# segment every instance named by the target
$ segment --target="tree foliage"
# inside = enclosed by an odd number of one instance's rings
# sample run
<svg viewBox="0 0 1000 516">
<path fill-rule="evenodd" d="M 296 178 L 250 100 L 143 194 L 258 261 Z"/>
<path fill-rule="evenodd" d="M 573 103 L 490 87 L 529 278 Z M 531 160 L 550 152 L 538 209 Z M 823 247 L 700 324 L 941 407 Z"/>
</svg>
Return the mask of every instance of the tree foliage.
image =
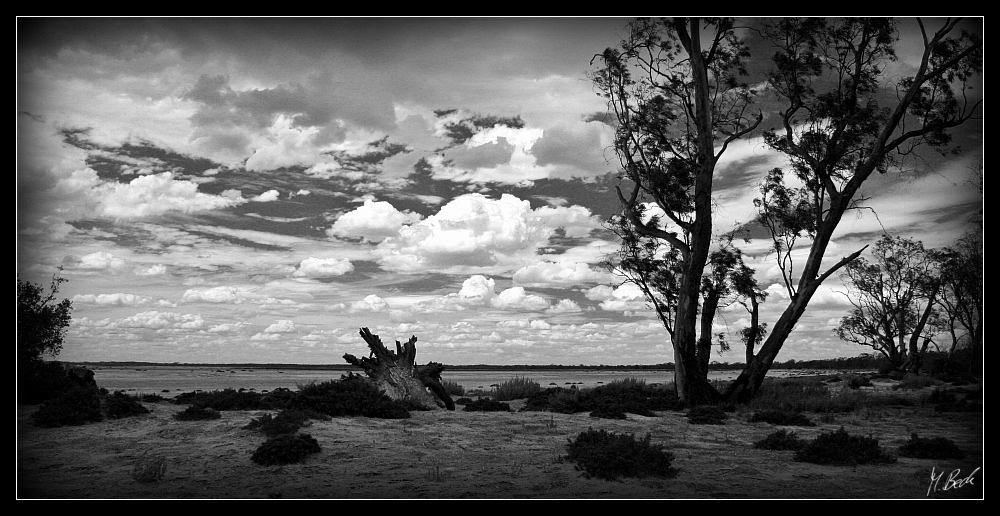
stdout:
<svg viewBox="0 0 1000 516">
<path fill-rule="evenodd" d="M 707 361 L 698 357 L 698 315 L 702 293 L 712 294 L 713 286 L 723 286 L 711 278 L 703 286 L 703 276 L 712 251 L 712 184 L 716 164 L 729 145 L 758 126 L 762 117 L 749 112 L 754 93 L 745 81 L 747 48 L 735 31 L 735 20 L 726 18 L 637 19 L 628 24 L 628 34 L 617 48 L 609 48 L 597 57 L 603 66 L 592 76 L 595 86 L 606 100 L 616 123 L 614 149 L 623 170 L 622 185 L 616 189 L 623 210 L 607 224 L 622 240 L 621 250 L 609 261 L 611 269 L 640 288 L 670 335 L 675 355 L 675 385 L 682 401 L 699 402 L 717 395 L 707 381 Z M 714 309 L 703 312 L 714 318 Z"/>
<path fill-rule="evenodd" d="M 960 19 L 944 19 L 940 29 L 931 34 L 918 19 L 924 50 L 912 76 L 889 75 L 889 65 L 896 60 L 897 22 L 888 18 L 781 18 L 766 21 L 760 34 L 776 48 L 766 87 L 780 105 L 777 127 L 764 131 L 765 144 L 788 158 L 795 181 L 786 182 L 787 171 L 772 170 L 763 183 L 756 203 L 762 224 L 771 231 L 774 254 L 790 301 L 757 353 L 726 393 L 727 397 L 750 398 L 759 390 L 762 380 L 819 286 L 830 276 L 861 255 L 863 247 L 824 268 L 824 257 L 834 232 L 847 211 L 865 208 L 859 190 L 872 174 L 895 169 L 921 146 L 945 150 L 950 142 L 948 130 L 967 122 L 981 112 L 981 103 L 966 95 L 982 71 L 982 41 L 977 35 L 958 29 Z M 810 246 L 805 262 L 800 265 L 792 261 L 795 245 L 804 240 Z"/>
<path fill-rule="evenodd" d="M 44 355 L 56 356 L 61 350 L 66 333 L 71 320 L 72 303 L 67 298 L 57 302 L 56 297 L 60 285 L 68 280 L 56 274 L 52 279 L 48 292 L 40 285 L 17 278 L 17 348 L 19 367 L 25 367 L 39 363 Z"/>
<path fill-rule="evenodd" d="M 921 242 L 899 237 L 893 238 L 886 235 L 873 245 L 871 262 L 860 257 L 845 267 L 843 277 L 849 289 L 848 298 L 853 306 L 851 313 L 843 318 L 834 332 L 843 340 L 871 347 L 887 358 L 895 369 L 916 369 L 919 359 L 936 332 L 936 297 L 941 285 L 941 276 L 936 252 L 925 250 Z M 924 338 L 923 348 L 918 348 L 919 338 Z"/>
</svg>

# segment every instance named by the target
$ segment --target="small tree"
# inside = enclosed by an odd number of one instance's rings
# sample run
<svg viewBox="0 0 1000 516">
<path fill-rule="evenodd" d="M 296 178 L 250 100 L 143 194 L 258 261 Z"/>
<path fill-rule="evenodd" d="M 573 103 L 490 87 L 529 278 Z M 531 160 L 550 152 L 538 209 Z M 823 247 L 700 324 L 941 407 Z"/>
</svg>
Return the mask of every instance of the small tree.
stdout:
<svg viewBox="0 0 1000 516">
<path fill-rule="evenodd" d="M 983 324 L 984 302 L 983 296 L 984 274 L 983 233 L 978 230 L 969 230 L 953 247 L 945 249 L 941 254 L 942 286 L 938 301 L 944 315 L 944 323 L 952 338 L 952 343 L 948 351 L 949 356 L 953 355 L 960 341 L 965 341 L 972 348 L 973 356 L 978 356 L 977 350 L 981 348 L 983 340 Z"/>
<path fill-rule="evenodd" d="M 873 246 L 871 263 L 861 257 L 848 264 L 842 276 L 850 290 L 848 298 L 854 307 L 850 315 L 844 317 L 834 331 L 843 340 L 871 347 L 885 356 L 894 369 L 915 372 L 919 369 L 920 359 L 932 339 L 935 324 L 927 324 L 936 317 L 936 297 L 941 285 L 937 264 L 936 253 L 924 249 L 919 241 L 885 235 Z M 923 345 L 919 346 L 920 337 L 924 339 Z"/>
<path fill-rule="evenodd" d="M 55 356 L 61 351 L 66 333 L 71 320 L 71 300 L 65 299 L 56 303 L 56 297 L 60 284 L 69 280 L 59 277 L 58 272 L 53 277 L 47 294 L 43 286 L 17 278 L 17 343 L 18 367 L 22 371 L 29 367 L 38 365 L 42 360 L 43 355 Z"/>
</svg>

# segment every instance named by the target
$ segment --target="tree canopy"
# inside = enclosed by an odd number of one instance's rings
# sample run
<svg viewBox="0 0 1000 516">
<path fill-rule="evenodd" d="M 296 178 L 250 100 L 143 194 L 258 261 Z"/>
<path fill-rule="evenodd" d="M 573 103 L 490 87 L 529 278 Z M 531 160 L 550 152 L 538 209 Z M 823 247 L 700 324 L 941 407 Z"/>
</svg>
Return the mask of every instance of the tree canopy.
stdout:
<svg viewBox="0 0 1000 516">
<path fill-rule="evenodd" d="M 43 355 L 56 356 L 62 349 L 65 336 L 71 321 L 72 302 L 67 299 L 55 300 L 61 283 L 68 281 L 57 274 L 53 277 L 47 293 L 43 286 L 29 281 L 23 281 L 17 276 L 17 350 L 19 367 L 29 366 L 42 360 Z"/>
</svg>

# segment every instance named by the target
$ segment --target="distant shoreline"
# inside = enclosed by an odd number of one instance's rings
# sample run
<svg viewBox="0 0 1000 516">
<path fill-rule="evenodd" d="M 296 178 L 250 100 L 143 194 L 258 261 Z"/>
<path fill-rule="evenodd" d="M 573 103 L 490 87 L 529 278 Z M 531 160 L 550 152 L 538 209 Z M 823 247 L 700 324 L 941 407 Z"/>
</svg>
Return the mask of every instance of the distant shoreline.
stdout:
<svg viewBox="0 0 1000 516">
<path fill-rule="evenodd" d="M 223 363 L 163 363 L 141 362 L 71 362 L 76 365 L 87 367 L 145 368 L 154 367 L 191 367 L 241 369 L 359 371 L 361 369 L 349 364 L 295 364 Z M 544 365 L 491 365 L 487 364 L 465 365 L 454 365 L 444 364 L 445 370 L 456 371 L 562 371 L 567 370 L 590 371 L 607 371 L 611 370 L 630 371 L 674 371 L 673 363 L 648 365 L 560 365 L 556 364 Z M 870 369 L 848 361 L 824 360 L 822 365 L 805 362 L 786 364 L 774 363 L 771 369 L 808 369 L 838 371 L 845 370 Z M 715 371 L 738 371 L 743 369 L 744 365 L 740 363 L 730 364 L 713 364 L 709 369 Z"/>
</svg>

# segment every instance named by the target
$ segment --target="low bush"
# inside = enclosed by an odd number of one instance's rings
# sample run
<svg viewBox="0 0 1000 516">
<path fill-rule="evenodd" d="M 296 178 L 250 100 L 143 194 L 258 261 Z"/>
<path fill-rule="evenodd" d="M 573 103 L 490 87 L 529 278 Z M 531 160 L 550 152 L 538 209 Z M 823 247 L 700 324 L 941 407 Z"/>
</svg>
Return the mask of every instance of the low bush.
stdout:
<svg viewBox="0 0 1000 516">
<path fill-rule="evenodd" d="M 487 397 L 488 398 L 481 398 L 466 404 L 463 409 L 465 411 L 502 411 L 507 412 L 511 411 L 509 404 L 497 401 Z"/>
<path fill-rule="evenodd" d="M 404 404 L 391 399 L 370 381 L 358 375 L 348 374 L 338 381 L 328 381 L 300 386 L 296 396 L 289 408 L 308 409 L 333 417 L 356 416 L 389 419 L 405 419 L 410 417 L 409 411 Z"/>
<path fill-rule="evenodd" d="M 959 449 L 955 443 L 951 440 L 943 437 L 921 438 L 914 432 L 910 439 L 899 448 L 899 455 L 901 456 L 922 459 L 961 459 L 965 457 L 965 453 Z"/>
<path fill-rule="evenodd" d="M 175 404 L 186 404 L 201 407 L 210 407 L 219 411 L 242 410 L 264 410 L 270 408 L 262 402 L 262 394 L 250 391 L 238 391 L 230 387 L 221 391 L 199 392 L 194 392 L 178 394 L 174 399 Z"/>
<path fill-rule="evenodd" d="M 465 393 L 465 389 L 461 385 L 456 382 L 448 380 L 442 380 L 441 383 L 447 393 L 452 396 L 463 396 Z"/>
<path fill-rule="evenodd" d="M 604 404 L 589 413 L 590 417 L 609 419 L 627 419 L 626 414 L 621 406 L 613 404 Z"/>
<path fill-rule="evenodd" d="M 309 423 L 310 416 L 307 412 L 293 409 L 287 409 L 280 412 L 275 416 L 266 413 L 258 418 L 253 419 L 243 428 L 250 430 L 257 430 L 269 437 L 273 437 L 284 434 L 293 434 Z"/>
<path fill-rule="evenodd" d="M 525 377 L 521 377 L 515 376 L 509 380 L 501 382 L 494 389 L 494 398 L 498 401 L 506 401 L 527 398 L 541 390 L 540 384 Z"/>
<path fill-rule="evenodd" d="M 806 443 L 794 433 L 783 429 L 771 433 L 763 439 L 757 441 L 753 444 L 754 448 L 770 450 L 798 450 L 804 447 Z"/>
<path fill-rule="evenodd" d="M 196 405 L 191 405 L 184 410 L 174 415 L 174 419 L 180 421 L 194 421 L 218 419 L 221 418 L 221 413 L 218 411 L 210 407 L 204 407 Z"/>
<path fill-rule="evenodd" d="M 285 434 L 267 440 L 252 454 L 251 460 L 264 466 L 287 464 L 300 462 L 310 454 L 319 453 L 321 449 L 316 439 L 307 434 Z"/>
<path fill-rule="evenodd" d="M 139 401 L 153 403 L 164 401 L 166 398 L 158 394 L 153 393 L 151 394 L 139 394 L 138 397 Z"/>
<path fill-rule="evenodd" d="M 104 417 L 101 408 L 101 395 L 97 389 L 73 386 L 58 396 L 42 403 L 38 410 L 32 415 L 33 425 L 41 427 L 50 428 L 66 426 L 79 426 L 89 423 L 102 421 Z"/>
<path fill-rule="evenodd" d="M 898 460 L 879 446 L 878 440 L 872 437 L 852 436 L 845 431 L 844 427 L 834 432 L 825 432 L 808 442 L 794 456 L 796 461 L 806 462 L 825 465 L 854 465 L 863 464 L 894 463 Z"/>
<path fill-rule="evenodd" d="M 455 400 L 454 401 L 456 405 L 461 405 L 463 406 L 474 401 L 470 398 L 466 397 L 462 397 Z"/>
<path fill-rule="evenodd" d="M 873 385 L 869 378 L 862 376 L 855 376 L 850 378 L 847 382 L 847 386 L 851 389 L 857 390 L 861 387 L 868 387 Z"/>
<path fill-rule="evenodd" d="M 111 394 L 104 397 L 104 413 L 108 419 L 117 419 L 146 414 L 151 412 L 143 406 L 136 397 L 129 395 L 122 391 L 116 391 Z"/>
<path fill-rule="evenodd" d="M 791 426 L 800 426 L 809 427 L 816 425 L 804 415 L 798 412 L 775 410 L 755 411 L 749 419 L 749 422 L 763 422 L 776 425 Z"/>
<path fill-rule="evenodd" d="M 686 416 L 690 425 L 692 424 L 724 425 L 728 415 L 721 407 L 709 405 L 699 405 L 691 408 Z"/>
<path fill-rule="evenodd" d="M 19 402 L 32 405 L 39 404 L 56 398 L 74 388 L 79 387 L 76 383 L 70 380 L 62 363 L 57 361 L 44 361 L 23 366 L 17 370 L 17 396 Z"/>
<path fill-rule="evenodd" d="M 576 468 L 583 471 L 586 478 L 594 477 L 606 480 L 615 480 L 621 477 L 672 477 L 676 475 L 676 471 L 671 464 L 674 458 L 672 453 L 664 451 L 661 444 L 650 444 L 651 437 L 648 433 L 642 440 L 636 440 L 633 434 L 619 435 L 602 430 L 596 431 L 591 428 L 579 434 L 575 439 L 569 440 L 567 460 L 576 463 Z"/>
<path fill-rule="evenodd" d="M 588 389 L 567 389 L 559 387 L 544 389 L 527 398 L 523 411 L 546 411 L 569 414 L 582 412 L 605 411 L 621 411 L 649 417 L 657 415 L 652 411 L 678 410 L 682 408 L 674 392 L 669 389 L 645 385 L 642 381 L 614 381 L 606 385 Z M 604 407 L 617 407 L 617 409 L 608 409 Z"/>
<path fill-rule="evenodd" d="M 941 384 L 941 382 L 931 377 L 907 374 L 900 379 L 898 384 L 894 385 L 892 389 L 899 389 L 914 390 Z"/>
</svg>

